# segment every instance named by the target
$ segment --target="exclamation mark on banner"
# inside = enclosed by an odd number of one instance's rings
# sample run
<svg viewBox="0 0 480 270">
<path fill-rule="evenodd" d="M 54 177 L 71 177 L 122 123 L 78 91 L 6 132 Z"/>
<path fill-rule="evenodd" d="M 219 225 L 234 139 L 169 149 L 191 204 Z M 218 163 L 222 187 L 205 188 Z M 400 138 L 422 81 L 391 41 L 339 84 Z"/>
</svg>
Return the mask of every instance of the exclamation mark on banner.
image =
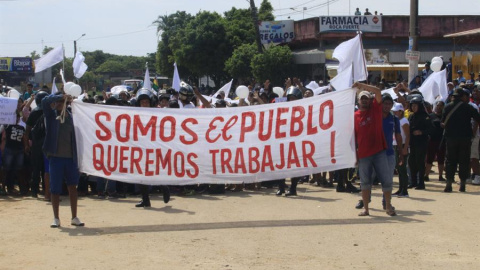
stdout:
<svg viewBox="0 0 480 270">
<path fill-rule="evenodd" d="M 336 131 L 332 131 L 331 134 L 331 142 L 330 147 L 331 152 L 330 150 L 331 157 L 331 161 L 334 165 L 336 163 L 335 154 L 335 137 Z"/>
</svg>

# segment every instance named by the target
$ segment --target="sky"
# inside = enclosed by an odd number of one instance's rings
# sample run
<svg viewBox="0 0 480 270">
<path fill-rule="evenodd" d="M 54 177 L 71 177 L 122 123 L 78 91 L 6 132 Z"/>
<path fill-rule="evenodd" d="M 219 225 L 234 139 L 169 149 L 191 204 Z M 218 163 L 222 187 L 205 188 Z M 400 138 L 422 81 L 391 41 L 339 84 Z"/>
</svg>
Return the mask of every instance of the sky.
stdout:
<svg viewBox="0 0 480 270">
<path fill-rule="evenodd" d="M 78 50 L 83 51 L 103 50 L 104 52 L 121 55 L 145 56 L 156 51 L 158 39 L 156 28 L 152 23 L 158 16 L 171 14 L 177 11 L 185 11 L 193 15 L 201 11 L 214 11 L 220 13 L 229 10 L 233 7 L 240 8 L 249 8 L 249 0 L 121 0 L 0 0 L 0 12 L 2 20 L 0 27 L 0 57 L 21 57 L 28 56 L 33 51 L 41 52 L 44 46 L 55 47 L 64 45 L 67 57 L 73 57 L 73 41 L 78 39 L 77 44 Z M 298 20 L 306 18 L 329 15 L 347 15 L 352 14 L 358 6 L 362 12 L 367 8 L 372 12 L 376 10 L 385 15 L 409 15 L 409 0 L 270 0 L 277 20 L 285 20 L 289 19 Z M 419 0 L 419 15 L 455 15 L 450 12 L 455 9 L 456 15 L 480 15 L 480 0 Z M 259 7 L 262 0 L 255 0 L 255 4 Z"/>
</svg>

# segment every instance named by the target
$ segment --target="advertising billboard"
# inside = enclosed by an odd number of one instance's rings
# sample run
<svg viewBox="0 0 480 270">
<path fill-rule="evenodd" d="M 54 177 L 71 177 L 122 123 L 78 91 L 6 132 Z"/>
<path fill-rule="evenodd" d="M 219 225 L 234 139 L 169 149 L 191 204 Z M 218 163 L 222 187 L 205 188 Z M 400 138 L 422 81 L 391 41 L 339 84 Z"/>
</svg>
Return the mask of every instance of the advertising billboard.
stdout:
<svg viewBox="0 0 480 270">
<path fill-rule="evenodd" d="M 275 44 L 282 43 L 288 43 L 294 39 L 294 20 L 286 20 L 284 21 L 262 21 L 259 26 L 261 41 L 262 44 L 267 44 L 271 43 Z"/>
<path fill-rule="evenodd" d="M 382 32 L 382 16 L 372 15 L 366 15 L 364 16 L 323 16 L 319 17 L 320 28 L 320 32 L 341 32 L 352 31 L 375 32 Z"/>
</svg>

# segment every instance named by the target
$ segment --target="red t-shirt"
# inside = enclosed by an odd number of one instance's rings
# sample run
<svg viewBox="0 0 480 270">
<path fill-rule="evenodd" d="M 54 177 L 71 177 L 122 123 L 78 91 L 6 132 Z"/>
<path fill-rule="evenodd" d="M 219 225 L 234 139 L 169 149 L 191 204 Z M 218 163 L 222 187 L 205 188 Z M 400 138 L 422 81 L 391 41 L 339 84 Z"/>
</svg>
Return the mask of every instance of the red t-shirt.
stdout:
<svg viewBox="0 0 480 270">
<path fill-rule="evenodd" d="M 359 159 L 371 156 L 387 148 L 386 142 L 383 131 L 382 126 L 382 105 L 377 103 L 376 99 L 374 99 L 369 110 L 363 111 L 359 110 L 355 112 L 355 133 L 357 148 L 357 158 Z"/>
</svg>

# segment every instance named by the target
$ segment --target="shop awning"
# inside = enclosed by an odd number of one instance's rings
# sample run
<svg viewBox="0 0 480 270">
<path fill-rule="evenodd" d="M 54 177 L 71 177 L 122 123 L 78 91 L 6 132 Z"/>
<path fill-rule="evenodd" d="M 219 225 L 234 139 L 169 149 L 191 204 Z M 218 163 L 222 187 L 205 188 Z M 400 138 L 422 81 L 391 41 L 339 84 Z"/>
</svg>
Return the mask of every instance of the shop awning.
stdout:
<svg viewBox="0 0 480 270">
<path fill-rule="evenodd" d="M 460 32 L 444 35 L 445 38 L 453 38 L 467 36 L 476 35 L 480 35 L 480 28 L 476 28 L 478 29 L 474 29 Z"/>
<path fill-rule="evenodd" d="M 317 49 L 311 49 L 307 50 L 300 50 L 294 51 L 292 52 L 293 58 L 295 64 L 324 64 L 325 62 L 325 52 Z"/>
<path fill-rule="evenodd" d="M 367 64 L 367 70 L 370 71 L 408 71 L 409 69 L 409 65 L 407 64 Z M 336 70 L 338 67 L 338 65 L 327 65 L 327 70 Z M 424 64 L 419 64 L 417 69 L 421 70 L 424 68 Z"/>
</svg>

